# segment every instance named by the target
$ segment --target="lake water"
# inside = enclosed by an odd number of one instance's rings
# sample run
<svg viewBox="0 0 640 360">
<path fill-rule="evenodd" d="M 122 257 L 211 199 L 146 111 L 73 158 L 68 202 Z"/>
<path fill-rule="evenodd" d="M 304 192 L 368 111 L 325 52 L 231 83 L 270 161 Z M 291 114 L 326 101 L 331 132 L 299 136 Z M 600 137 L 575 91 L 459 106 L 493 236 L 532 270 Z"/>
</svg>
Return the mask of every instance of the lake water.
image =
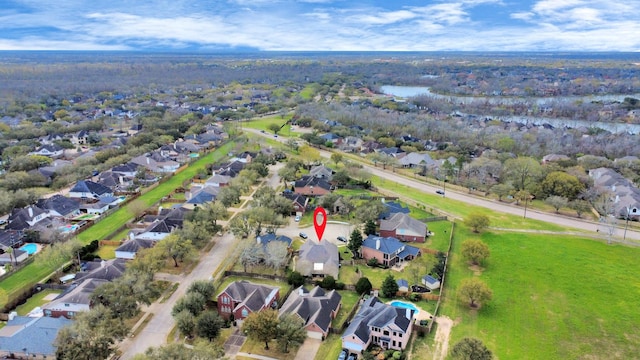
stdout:
<svg viewBox="0 0 640 360">
<path fill-rule="evenodd" d="M 543 97 L 530 97 L 526 98 L 508 97 L 479 97 L 463 96 L 443 95 L 430 92 L 430 87 L 384 85 L 379 89 L 385 94 L 404 98 L 424 95 L 461 105 L 470 103 L 476 101 L 487 101 L 493 104 L 507 104 L 525 101 L 536 102 L 539 106 L 554 101 L 581 101 L 585 102 L 600 101 L 617 101 L 622 102 L 625 97 L 629 97 L 640 98 L 640 94 L 622 95 L 603 95 L 581 96 Z M 557 128 L 567 127 L 571 128 L 584 127 L 595 127 L 614 133 L 640 134 L 640 124 L 632 124 L 593 122 L 582 120 L 576 120 L 540 117 L 520 116 L 497 116 L 491 118 L 507 122 L 513 122 L 527 124 L 543 125 L 545 123 Z"/>
</svg>

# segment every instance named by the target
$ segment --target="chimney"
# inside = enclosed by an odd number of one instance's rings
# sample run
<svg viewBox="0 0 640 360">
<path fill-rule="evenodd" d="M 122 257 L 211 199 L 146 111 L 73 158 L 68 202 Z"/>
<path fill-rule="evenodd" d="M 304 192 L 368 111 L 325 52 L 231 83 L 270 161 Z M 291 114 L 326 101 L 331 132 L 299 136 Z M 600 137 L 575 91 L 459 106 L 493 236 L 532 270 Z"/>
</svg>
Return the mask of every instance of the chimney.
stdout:
<svg viewBox="0 0 640 360">
<path fill-rule="evenodd" d="M 124 184 L 124 178 L 123 176 L 119 176 L 119 182 L 120 184 Z"/>
<path fill-rule="evenodd" d="M 380 239 L 376 239 L 376 250 L 379 250 L 380 248 Z"/>
<path fill-rule="evenodd" d="M 106 261 L 104 260 L 102 260 L 100 266 L 102 267 L 100 268 L 105 268 L 106 266 Z"/>
<path fill-rule="evenodd" d="M 33 216 L 33 210 L 31 206 L 29 206 L 28 209 L 28 213 L 30 218 L 34 217 Z"/>
<path fill-rule="evenodd" d="M 302 286 L 299 288 L 298 289 L 298 295 L 300 296 L 304 296 L 304 290 Z"/>
</svg>

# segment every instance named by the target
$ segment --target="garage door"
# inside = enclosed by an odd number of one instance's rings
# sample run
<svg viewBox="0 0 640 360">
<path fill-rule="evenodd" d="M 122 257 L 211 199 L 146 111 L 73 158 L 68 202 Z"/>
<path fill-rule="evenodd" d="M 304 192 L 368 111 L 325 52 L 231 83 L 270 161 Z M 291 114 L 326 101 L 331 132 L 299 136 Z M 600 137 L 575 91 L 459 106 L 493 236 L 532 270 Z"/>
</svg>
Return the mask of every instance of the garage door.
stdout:
<svg viewBox="0 0 640 360">
<path fill-rule="evenodd" d="M 319 332 L 313 331 L 307 331 L 307 336 L 310 338 L 314 339 L 318 339 L 322 340 L 322 338 L 323 334 Z"/>
</svg>

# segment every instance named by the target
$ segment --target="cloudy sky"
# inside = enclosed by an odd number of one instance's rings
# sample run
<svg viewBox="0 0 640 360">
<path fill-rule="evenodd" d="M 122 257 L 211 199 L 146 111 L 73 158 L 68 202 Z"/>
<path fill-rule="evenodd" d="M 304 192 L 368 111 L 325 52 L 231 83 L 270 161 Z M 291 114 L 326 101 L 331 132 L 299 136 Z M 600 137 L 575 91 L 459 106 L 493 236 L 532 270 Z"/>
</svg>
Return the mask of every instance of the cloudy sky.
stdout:
<svg viewBox="0 0 640 360">
<path fill-rule="evenodd" d="M 56 0 L 0 0 L 0 50 L 120 50 L 187 51 L 246 50 L 347 51 L 640 51 L 640 0 L 397 0 Z"/>
</svg>

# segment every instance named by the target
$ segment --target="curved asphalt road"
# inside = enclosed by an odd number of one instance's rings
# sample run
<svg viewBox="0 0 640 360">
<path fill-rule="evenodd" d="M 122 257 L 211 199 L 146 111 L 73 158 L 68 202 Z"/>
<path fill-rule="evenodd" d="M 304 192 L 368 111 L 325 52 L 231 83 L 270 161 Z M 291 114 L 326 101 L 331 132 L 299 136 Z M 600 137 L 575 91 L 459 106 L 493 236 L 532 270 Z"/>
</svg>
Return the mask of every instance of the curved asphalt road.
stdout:
<svg viewBox="0 0 640 360">
<path fill-rule="evenodd" d="M 602 224 L 596 222 L 567 217 L 561 215 L 543 212 L 527 209 L 527 218 L 538 220 L 566 227 L 574 228 L 578 231 L 586 234 L 590 233 L 596 237 L 600 236 L 605 241 L 608 231 L 608 227 Z M 497 211 L 512 214 L 518 216 L 523 216 L 524 208 L 478 197 L 468 194 L 453 191 L 446 189 L 446 198 L 477 206 L 488 208 Z M 378 168 L 365 163 L 361 163 L 366 169 L 374 175 L 396 183 L 422 191 L 426 193 L 434 193 L 442 188 L 402 176 L 396 173 Z M 626 235 L 626 244 L 640 246 L 640 244 L 629 240 L 635 240 L 640 241 L 640 232 L 628 228 Z M 624 224 L 619 225 L 614 229 L 613 242 L 623 242 L 624 230 Z M 262 133 L 258 130 L 245 128 L 244 131 L 248 131 L 263 136 L 270 137 L 270 134 Z M 331 152 L 324 150 L 320 150 L 321 157 L 330 158 Z M 289 139 L 287 138 L 280 137 L 273 139 L 284 143 Z"/>
</svg>

